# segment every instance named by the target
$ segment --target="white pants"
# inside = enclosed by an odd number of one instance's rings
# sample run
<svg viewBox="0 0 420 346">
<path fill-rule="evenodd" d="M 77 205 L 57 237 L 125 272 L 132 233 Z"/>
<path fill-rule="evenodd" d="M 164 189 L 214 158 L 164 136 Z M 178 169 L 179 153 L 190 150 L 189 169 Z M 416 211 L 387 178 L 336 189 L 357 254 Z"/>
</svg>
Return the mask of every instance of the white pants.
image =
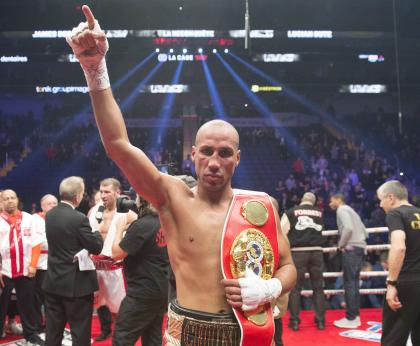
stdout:
<svg viewBox="0 0 420 346">
<path fill-rule="evenodd" d="M 116 314 L 119 310 L 121 302 L 126 295 L 126 290 L 124 281 L 123 272 L 122 268 L 112 270 L 97 270 L 97 275 L 99 286 L 99 290 L 95 293 L 94 300 L 94 304 L 95 308 L 99 307 L 104 305 L 108 307 L 111 312 Z"/>
</svg>

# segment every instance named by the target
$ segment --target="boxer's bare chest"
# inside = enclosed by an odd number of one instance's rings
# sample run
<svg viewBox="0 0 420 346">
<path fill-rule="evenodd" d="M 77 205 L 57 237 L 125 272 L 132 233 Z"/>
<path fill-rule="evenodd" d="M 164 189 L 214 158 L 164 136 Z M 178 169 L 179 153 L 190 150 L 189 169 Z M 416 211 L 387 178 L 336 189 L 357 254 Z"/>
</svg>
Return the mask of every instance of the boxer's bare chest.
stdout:
<svg viewBox="0 0 420 346">
<path fill-rule="evenodd" d="M 103 239 L 105 238 L 108 233 L 109 229 L 110 228 L 114 217 L 116 212 L 115 210 L 109 211 L 110 210 L 105 210 L 103 214 L 103 219 L 101 223 L 99 225 L 99 231 Z"/>
</svg>

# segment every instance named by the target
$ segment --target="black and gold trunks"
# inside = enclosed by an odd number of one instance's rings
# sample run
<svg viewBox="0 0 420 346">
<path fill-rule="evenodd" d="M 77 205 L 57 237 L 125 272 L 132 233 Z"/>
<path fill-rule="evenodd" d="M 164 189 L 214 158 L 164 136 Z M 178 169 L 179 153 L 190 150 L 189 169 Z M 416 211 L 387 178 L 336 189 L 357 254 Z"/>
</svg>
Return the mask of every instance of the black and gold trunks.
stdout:
<svg viewBox="0 0 420 346">
<path fill-rule="evenodd" d="M 168 324 L 165 332 L 163 345 L 168 346 L 240 346 L 241 331 L 233 313 L 225 313 L 219 314 L 196 311 L 184 308 L 178 305 L 176 301 L 170 303 L 168 311 Z"/>
</svg>

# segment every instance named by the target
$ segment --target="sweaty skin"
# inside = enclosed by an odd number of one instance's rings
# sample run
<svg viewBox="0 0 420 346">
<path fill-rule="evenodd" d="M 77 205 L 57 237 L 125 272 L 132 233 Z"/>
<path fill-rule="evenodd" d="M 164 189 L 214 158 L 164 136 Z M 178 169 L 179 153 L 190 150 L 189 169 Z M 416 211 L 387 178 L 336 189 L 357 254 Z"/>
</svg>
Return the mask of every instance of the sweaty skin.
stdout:
<svg viewBox="0 0 420 346">
<path fill-rule="evenodd" d="M 233 194 L 231 179 L 240 161 L 239 137 L 235 128 L 225 121 L 217 120 L 206 123 L 198 131 L 195 144 L 192 148 L 192 158 L 194 162 L 198 180 L 198 186 L 191 190 L 179 179 L 161 173 L 141 150 L 130 144 L 122 115 L 110 88 L 90 92 L 95 117 L 106 152 L 124 173 L 137 192 L 157 208 L 162 226 L 165 230 L 170 261 L 175 274 L 177 285 L 177 298 L 180 305 L 190 309 L 214 313 L 231 310 L 231 306 L 241 307 L 242 301 L 238 280 L 223 280 L 220 261 L 220 250 L 221 236 L 225 220 Z M 280 266 L 274 276 L 281 281 L 284 293 L 288 292 L 294 285 L 296 278 L 296 272 L 291 258 L 290 251 L 279 229 Z M 86 50 L 86 54 L 93 54 L 99 41 L 104 39 L 104 34 L 94 33 L 88 29 L 72 38 L 73 44 L 77 44 Z M 87 6 L 82 7 L 90 28 L 94 26 L 94 16 Z"/>
</svg>

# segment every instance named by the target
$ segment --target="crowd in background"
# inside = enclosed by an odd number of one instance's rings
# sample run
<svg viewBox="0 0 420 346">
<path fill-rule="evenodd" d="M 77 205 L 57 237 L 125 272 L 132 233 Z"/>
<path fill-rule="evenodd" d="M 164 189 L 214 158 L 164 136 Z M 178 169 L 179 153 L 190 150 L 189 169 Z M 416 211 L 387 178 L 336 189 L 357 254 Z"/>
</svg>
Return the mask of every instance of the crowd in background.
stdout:
<svg viewBox="0 0 420 346">
<path fill-rule="evenodd" d="M 240 128 L 241 145 L 252 146 L 258 143 L 275 144 L 273 160 L 283 161 L 288 168 L 287 174 L 279 179 L 271 191 L 266 191 L 278 200 L 281 213 L 299 203 L 304 192 L 313 191 L 317 197 L 316 206 L 323 210 L 326 229 L 336 229 L 335 215 L 328 205 L 328 199 L 333 193 L 342 192 L 348 203 L 361 217 L 367 227 L 385 226 L 385 213 L 379 208 L 375 192 L 377 187 L 387 180 L 400 179 L 408 186 L 412 202 L 419 205 L 420 187 L 415 177 L 410 174 L 420 152 L 420 144 L 416 130 L 407 126 L 406 132 L 400 135 L 393 119 L 379 109 L 374 115 L 366 116 L 358 114 L 345 120 L 354 131 L 351 136 L 326 126 L 316 125 L 302 128 L 290 129 L 290 138 L 276 128 Z M 129 184 L 123 175 L 107 157 L 98 137 L 94 124 L 90 121 L 79 123 L 68 115 L 75 112 L 73 108 L 47 105 L 44 109 L 43 118 L 39 119 L 32 114 L 12 115 L 0 113 L 1 159 L 4 167 L 7 159 L 17 163 L 32 151 L 41 150 L 46 163 L 51 167 L 63 167 L 76 160 L 83 160 L 89 169 L 86 178 L 88 193 L 94 194 L 93 186 L 97 186 L 100 179 L 96 173 L 112 172 L 128 189 Z M 166 133 L 155 138 L 154 129 L 131 128 L 128 133 L 134 145 L 143 148 L 159 169 L 164 173 L 194 175 L 194 167 L 190 156 L 182 157 L 182 128 L 169 128 Z M 387 270 L 386 258 L 379 252 L 371 252 L 367 257 L 362 271 Z M 385 286 L 385 277 L 361 277 L 360 288 L 379 288 Z M 381 307 L 383 295 L 362 296 L 361 307 Z M 325 254 L 325 271 L 338 271 L 340 264 L 336 254 Z M 332 296 L 327 299 L 328 308 L 345 308 L 345 302 L 341 296 Z M 388 242 L 387 233 L 371 235 L 368 244 L 380 244 Z M 325 279 L 325 288 L 342 289 L 342 279 Z M 87 197 L 80 208 L 87 210 L 91 204 L 91 199 Z M 302 297 L 302 306 L 310 309 L 310 300 Z M 25 206 L 33 212 L 37 210 L 36 202 Z M 329 240 L 330 245 L 336 244 L 336 239 L 332 236 Z M 375 130 L 362 133 L 366 128 Z M 63 117 L 55 117 L 59 112 Z"/>
</svg>

